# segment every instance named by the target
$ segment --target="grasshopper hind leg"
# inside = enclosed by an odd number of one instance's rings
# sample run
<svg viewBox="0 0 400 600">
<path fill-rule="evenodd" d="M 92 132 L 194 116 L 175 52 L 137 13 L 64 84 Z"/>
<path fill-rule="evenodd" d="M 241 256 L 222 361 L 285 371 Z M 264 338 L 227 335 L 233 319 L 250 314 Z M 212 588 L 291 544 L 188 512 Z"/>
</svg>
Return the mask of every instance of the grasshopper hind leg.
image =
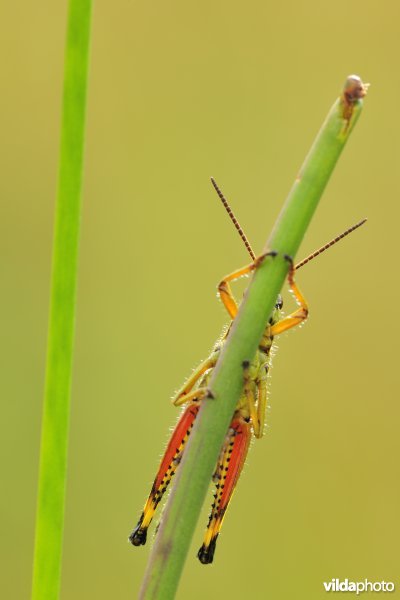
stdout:
<svg viewBox="0 0 400 600">
<path fill-rule="evenodd" d="M 147 530 L 151 523 L 158 505 L 162 499 L 181 461 L 189 437 L 199 410 L 199 403 L 192 402 L 184 411 L 179 420 L 173 433 L 162 460 L 150 493 L 138 522 L 128 539 L 133 546 L 140 546 L 145 544 L 147 539 Z"/>
<path fill-rule="evenodd" d="M 243 467 L 248 450 L 251 436 L 251 430 L 250 423 L 240 415 L 233 417 L 220 454 L 213 479 L 216 483 L 216 489 L 209 519 L 202 546 L 199 550 L 197 556 L 202 564 L 212 564 L 215 552 L 217 540 L 220 532 L 225 514 Z"/>
</svg>

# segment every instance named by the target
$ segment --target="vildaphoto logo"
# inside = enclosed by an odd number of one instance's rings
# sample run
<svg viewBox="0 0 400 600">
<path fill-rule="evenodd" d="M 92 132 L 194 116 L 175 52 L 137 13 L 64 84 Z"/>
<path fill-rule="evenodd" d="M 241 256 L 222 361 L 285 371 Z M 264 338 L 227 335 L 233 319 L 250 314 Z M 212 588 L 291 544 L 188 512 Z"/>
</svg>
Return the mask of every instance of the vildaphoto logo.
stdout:
<svg viewBox="0 0 400 600">
<path fill-rule="evenodd" d="M 355 582 L 348 579 L 340 580 L 336 578 L 331 580 L 330 582 L 323 582 L 324 587 L 326 592 L 355 592 L 357 595 L 361 593 L 369 591 L 376 592 L 392 592 L 395 590 L 395 586 L 393 582 L 380 581 L 376 582 L 371 582 L 367 580 Z"/>
</svg>

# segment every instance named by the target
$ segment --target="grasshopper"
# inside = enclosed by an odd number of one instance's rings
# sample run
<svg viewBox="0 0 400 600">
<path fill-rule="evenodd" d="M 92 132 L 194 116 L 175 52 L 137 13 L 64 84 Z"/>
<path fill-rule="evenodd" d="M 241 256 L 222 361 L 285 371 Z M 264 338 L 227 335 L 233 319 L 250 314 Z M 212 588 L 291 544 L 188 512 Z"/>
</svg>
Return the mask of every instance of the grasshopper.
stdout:
<svg viewBox="0 0 400 600">
<path fill-rule="evenodd" d="M 213 562 L 216 545 L 226 511 L 239 478 L 247 455 L 252 434 L 258 439 L 263 436 L 267 401 L 267 382 L 271 359 L 271 351 L 276 336 L 304 322 L 308 315 L 308 304 L 293 278 L 297 270 L 366 222 L 365 218 L 342 233 L 295 265 L 289 255 L 284 258 L 289 262 L 288 285 L 299 307 L 286 317 L 282 316 L 283 301 L 279 294 L 276 303 L 253 360 L 243 363 L 243 389 L 224 440 L 212 479 L 215 486 L 214 499 L 202 546 L 197 553 L 201 563 L 208 564 Z M 227 212 L 239 234 L 252 260 L 250 264 L 227 275 L 218 285 L 218 294 L 231 319 L 230 324 L 216 343 L 209 357 L 201 363 L 176 394 L 172 401 L 175 406 L 186 406 L 172 434 L 139 521 L 128 539 L 135 546 L 145 545 L 148 528 L 153 518 L 155 511 L 179 466 L 203 399 L 212 395 L 209 384 L 213 369 L 216 365 L 238 310 L 238 306 L 230 287 L 230 283 L 256 270 L 267 256 L 276 256 L 276 252 L 272 251 L 257 257 L 224 196 L 213 178 L 212 183 Z"/>
</svg>

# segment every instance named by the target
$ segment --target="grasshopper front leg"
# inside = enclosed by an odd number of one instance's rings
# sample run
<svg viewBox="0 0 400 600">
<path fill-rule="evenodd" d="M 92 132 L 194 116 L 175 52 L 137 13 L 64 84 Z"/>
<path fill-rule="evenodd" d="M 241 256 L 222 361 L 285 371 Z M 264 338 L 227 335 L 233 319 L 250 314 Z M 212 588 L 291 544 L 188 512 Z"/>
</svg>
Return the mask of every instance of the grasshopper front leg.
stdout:
<svg viewBox="0 0 400 600">
<path fill-rule="evenodd" d="M 286 317 L 279 321 L 270 328 L 269 335 L 272 337 L 290 329 L 300 324 L 306 320 L 309 313 L 309 309 L 307 301 L 294 280 L 295 269 L 292 258 L 286 255 L 285 254 L 285 259 L 289 262 L 290 266 L 288 277 L 288 281 L 289 287 L 300 307 Z"/>
<path fill-rule="evenodd" d="M 229 274 L 222 279 L 218 286 L 218 293 L 222 301 L 232 320 L 236 317 L 238 311 L 238 307 L 235 299 L 232 293 L 229 283 L 246 275 L 257 269 L 268 256 L 274 257 L 278 255 L 276 251 L 269 251 L 256 258 L 252 263 Z"/>
<path fill-rule="evenodd" d="M 270 330 L 270 335 L 275 336 L 299 324 L 307 319 L 309 310 L 307 302 L 294 280 L 295 269 L 292 258 L 285 254 L 284 258 L 289 262 L 290 266 L 288 276 L 289 287 L 293 293 L 297 302 L 301 307 L 274 325 Z M 218 286 L 218 291 L 220 298 L 229 314 L 232 319 L 236 317 L 238 310 L 238 306 L 230 288 L 230 282 L 250 273 L 259 267 L 268 256 L 276 257 L 277 251 L 270 251 L 256 258 L 252 263 L 233 272 L 223 278 Z"/>
</svg>

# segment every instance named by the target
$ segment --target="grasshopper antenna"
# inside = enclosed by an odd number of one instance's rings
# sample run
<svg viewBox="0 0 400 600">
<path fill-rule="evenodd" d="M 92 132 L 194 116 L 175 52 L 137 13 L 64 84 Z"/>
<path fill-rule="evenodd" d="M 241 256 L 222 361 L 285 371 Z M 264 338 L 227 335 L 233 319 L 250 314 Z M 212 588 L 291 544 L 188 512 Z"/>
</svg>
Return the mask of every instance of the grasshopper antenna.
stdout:
<svg viewBox="0 0 400 600">
<path fill-rule="evenodd" d="M 211 182 L 223 204 L 226 210 L 234 225 L 246 247 L 246 248 L 250 255 L 253 261 L 256 257 L 253 251 L 249 242 L 241 227 L 234 214 L 222 192 L 218 186 L 214 178 L 211 176 Z"/>
<path fill-rule="evenodd" d="M 365 218 L 349 228 L 326 244 L 321 247 L 317 250 L 312 253 L 294 266 L 296 271 L 303 266 L 319 255 L 342 239 L 364 224 L 368 220 Z"/>
</svg>

